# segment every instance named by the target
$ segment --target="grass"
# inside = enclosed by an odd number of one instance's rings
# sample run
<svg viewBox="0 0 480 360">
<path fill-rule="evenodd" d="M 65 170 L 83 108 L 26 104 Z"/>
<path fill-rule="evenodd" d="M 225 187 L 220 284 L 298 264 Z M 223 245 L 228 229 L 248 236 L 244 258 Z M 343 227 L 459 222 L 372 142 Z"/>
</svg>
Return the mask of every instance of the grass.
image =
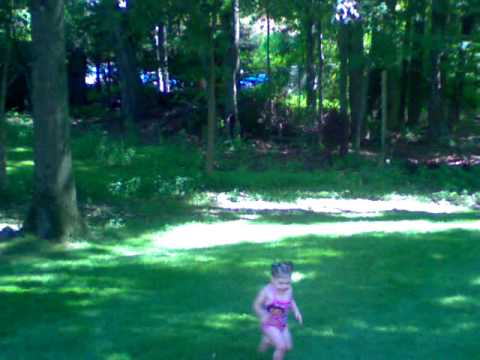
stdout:
<svg viewBox="0 0 480 360">
<path fill-rule="evenodd" d="M 210 179 L 202 173 L 202 154 L 186 142 L 165 142 L 157 146 L 139 146 L 128 141 L 117 141 L 93 134 L 74 138 L 75 173 L 81 205 L 92 231 L 91 238 L 54 246 L 30 237 L 0 243 L 0 359 L 90 359 L 94 360 L 185 359 L 264 360 L 271 356 L 255 354 L 260 331 L 250 306 L 258 289 L 267 282 L 271 262 L 284 258 L 295 262 L 295 294 L 305 318 L 305 327 L 291 323 L 296 347 L 287 359 L 478 359 L 478 332 L 480 328 L 480 230 L 478 211 L 442 209 L 442 201 L 470 206 L 479 200 L 478 169 L 421 169 L 413 175 L 394 162 L 384 169 L 365 159 L 352 157 L 336 162 L 332 168 L 304 169 L 301 161 L 289 162 L 269 155 L 252 161 L 246 154 L 220 159 L 227 164 Z M 12 142 L 8 150 L 10 189 L 2 199 L 0 220 L 20 219 L 30 196 L 33 172 L 30 124 L 19 118 L 9 124 Z M 420 202 L 422 206 L 400 210 L 402 199 Z M 364 208 L 358 207 L 357 197 L 394 203 L 364 202 Z"/>
<path fill-rule="evenodd" d="M 268 359 L 255 353 L 258 336 L 258 326 L 250 308 L 255 293 L 268 279 L 269 264 L 276 259 L 291 259 L 296 265 L 295 297 L 304 314 L 305 327 L 291 324 L 297 346 L 288 359 L 342 358 L 347 359 L 423 359 L 442 358 L 455 359 L 476 358 L 478 350 L 477 334 L 480 327 L 480 272 L 477 265 L 480 252 L 480 231 L 462 229 L 465 219 L 478 225 L 478 218 L 462 215 L 439 219 L 454 225 L 450 230 L 425 232 L 406 231 L 393 233 L 381 231 L 342 236 L 342 226 L 328 236 L 318 234 L 284 237 L 281 232 L 284 221 L 265 217 L 245 224 L 245 241 L 255 223 L 266 223 L 279 230 L 267 243 L 244 243 L 187 250 L 172 245 L 169 249 L 145 234 L 118 242 L 105 240 L 70 244 L 67 248 L 38 246 L 33 238 L 2 245 L 2 259 L 0 267 L 1 331 L 2 359 L 155 359 Z M 188 232 L 180 233 L 201 245 L 201 232 Z M 417 214 L 417 219 L 433 224 L 439 221 L 435 216 Z M 331 225 L 329 216 L 318 216 L 317 225 Z M 299 226 L 305 226 L 301 216 L 294 221 Z M 210 224 L 217 227 L 227 223 L 220 221 Z M 184 240 L 180 234 L 178 245 Z M 168 230 L 160 235 L 168 236 Z"/>
</svg>

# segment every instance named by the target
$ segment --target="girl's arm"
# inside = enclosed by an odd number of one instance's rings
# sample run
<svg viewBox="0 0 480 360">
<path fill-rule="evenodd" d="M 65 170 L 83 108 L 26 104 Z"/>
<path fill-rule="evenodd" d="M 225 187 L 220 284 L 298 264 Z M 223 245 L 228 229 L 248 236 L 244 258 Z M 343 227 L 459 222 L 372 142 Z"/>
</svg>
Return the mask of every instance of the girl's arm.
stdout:
<svg viewBox="0 0 480 360">
<path fill-rule="evenodd" d="M 292 297 L 292 301 L 291 304 L 294 315 L 297 321 L 302 325 L 303 323 L 303 318 L 296 303 L 294 299 Z"/>
<path fill-rule="evenodd" d="M 253 308 L 256 314 L 259 318 L 261 320 L 263 320 L 268 317 L 268 313 L 263 306 L 266 300 L 267 296 L 265 288 L 264 287 L 257 295 L 255 299 L 253 304 Z"/>
</svg>

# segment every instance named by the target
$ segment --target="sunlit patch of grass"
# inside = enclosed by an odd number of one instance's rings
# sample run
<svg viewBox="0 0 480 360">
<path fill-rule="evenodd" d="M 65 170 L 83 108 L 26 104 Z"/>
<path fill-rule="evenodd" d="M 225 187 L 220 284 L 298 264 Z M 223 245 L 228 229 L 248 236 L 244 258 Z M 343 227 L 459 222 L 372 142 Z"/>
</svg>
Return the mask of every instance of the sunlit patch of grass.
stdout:
<svg viewBox="0 0 480 360">
<path fill-rule="evenodd" d="M 480 220 L 439 222 L 424 220 L 378 221 L 373 222 L 365 221 L 350 221 L 331 223 L 293 224 L 265 224 L 242 220 L 234 221 L 220 222 L 208 224 L 204 223 L 193 223 L 177 226 L 161 232 L 147 235 L 155 245 L 161 248 L 184 249 L 201 248 L 234 244 L 244 242 L 256 243 L 275 242 L 291 237 L 297 237 L 311 235 L 317 235 L 337 237 L 368 233 L 375 233 L 382 236 L 392 233 L 407 233 L 411 234 L 443 232 L 458 229 L 475 230 L 480 227 Z M 339 256 L 335 252 L 332 256 Z"/>
<path fill-rule="evenodd" d="M 453 295 L 455 296 L 450 296 L 439 299 L 438 301 L 441 305 L 448 306 L 456 307 L 457 306 L 480 305 L 480 302 L 476 301 L 472 298 L 464 295 Z"/>
</svg>

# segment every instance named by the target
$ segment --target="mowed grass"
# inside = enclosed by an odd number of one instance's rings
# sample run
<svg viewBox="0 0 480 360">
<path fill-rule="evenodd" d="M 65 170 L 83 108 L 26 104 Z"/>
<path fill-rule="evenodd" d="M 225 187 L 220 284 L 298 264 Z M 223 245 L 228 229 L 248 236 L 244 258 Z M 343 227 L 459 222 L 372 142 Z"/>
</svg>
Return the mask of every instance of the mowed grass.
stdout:
<svg viewBox="0 0 480 360">
<path fill-rule="evenodd" d="M 287 359 L 478 359 L 478 333 L 480 329 L 480 231 L 461 229 L 466 220 L 478 225 L 478 216 L 470 215 L 441 217 L 441 223 L 459 224 L 457 228 L 446 231 L 408 232 L 373 232 L 344 236 L 340 227 L 337 235 L 309 234 L 284 238 L 281 234 L 267 243 L 244 243 L 186 250 L 162 242 L 174 228 L 158 233 L 150 229 L 141 236 L 115 241 L 78 242 L 67 246 L 47 247 L 30 238 L 1 245 L 0 286 L 0 333 L 1 359 L 268 359 L 271 355 L 257 355 L 256 348 L 259 337 L 258 324 L 250 308 L 257 290 L 268 281 L 268 270 L 272 260 L 289 259 L 295 263 L 295 296 L 305 318 L 305 325 L 300 327 L 291 321 L 296 347 Z M 284 217 L 278 222 L 270 216 L 246 222 L 245 240 L 248 240 L 249 227 L 266 221 L 272 228 L 286 226 Z M 187 235 L 192 246 L 202 246 L 202 234 L 193 232 Z M 304 226 L 315 222 L 311 213 L 303 220 L 298 213 L 294 225 Z M 416 214 L 416 219 L 435 224 L 439 219 L 427 214 Z M 330 224 L 329 216 L 318 216 L 318 222 L 324 225 Z M 222 221 L 211 223 L 212 229 L 222 225 Z M 385 217 L 391 222 L 394 213 Z M 342 225 L 337 216 L 334 224 Z M 178 245 L 187 240 L 178 238 Z M 353 226 L 349 220 L 343 226 Z"/>
<path fill-rule="evenodd" d="M 267 158 L 259 160 L 261 171 L 240 159 L 207 178 L 203 172 L 202 154 L 185 143 L 164 143 L 157 146 L 140 146 L 91 134 L 74 138 L 73 148 L 78 195 L 93 236 L 63 245 L 51 245 L 30 237 L 0 244 L 0 359 L 90 359 L 94 360 L 191 359 L 270 359 L 272 354 L 258 355 L 256 351 L 260 330 L 250 308 L 255 294 L 268 280 L 271 262 L 283 259 L 295 261 L 295 295 L 306 322 L 302 328 L 291 322 L 296 347 L 287 359 L 478 359 L 478 335 L 480 328 L 480 225 L 478 212 L 451 213 L 439 211 L 444 200 L 470 205 L 479 200 L 479 167 L 469 170 L 443 168 L 436 170 L 421 169 L 412 175 L 399 165 L 380 168 L 373 162 L 360 162 L 350 157 L 331 168 L 306 171 L 300 163 L 283 163 Z M 227 209 L 211 201 L 212 192 L 225 191 L 234 204 L 253 199 L 292 202 L 301 197 L 345 199 L 350 198 L 379 199 L 392 193 L 420 195 L 418 200 L 433 199 L 432 209 L 439 213 L 431 215 L 423 210 L 373 212 L 368 208 L 334 214 L 284 208 L 274 210 L 249 208 Z M 32 129 L 24 124 L 12 129 L 8 158 L 9 190 L 1 200 L 0 220 L 20 219 L 30 200 L 33 172 Z"/>
</svg>

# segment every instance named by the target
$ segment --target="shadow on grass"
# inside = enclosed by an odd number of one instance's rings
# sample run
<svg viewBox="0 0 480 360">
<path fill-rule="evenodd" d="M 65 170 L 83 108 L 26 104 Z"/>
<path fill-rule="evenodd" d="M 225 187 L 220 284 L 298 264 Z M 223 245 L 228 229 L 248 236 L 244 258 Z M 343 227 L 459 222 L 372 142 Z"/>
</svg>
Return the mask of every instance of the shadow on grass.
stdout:
<svg viewBox="0 0 480 360">
<path fill-rule="evenodd" d="M 296 265 L 295 297 L 304 314 L 305 326 L 301 328 L 292 323 L 296 345 L 291 359 L 398 359 L 473 358 L 477 355 L 480 324 L 480 270 L 477 263 L 480 253 L 480 231 L 455 231 L 414 235 L 373 233 L 348 237 L 331 237 L 311 236 L 286 238 L 279 242 L 263 244 L 242 244 L 204 249 L 167 251 L 138 256 L 119 256 L 105 247 L 71 250 L 62 256 L 61 251 L 44 252 L 42 256 L 13 259 L 0 265 L 0 306 L 5 310 L 0 313 L 2 354 L 5 358 L 38 359 L 38 353 L 44 358 L 101 359 L 256 359 L 255 350 L 259 335 L 257 322 L 251 314 L 251 303 L 257 290 L 267 281 L 270 262 L 279 259 L 291 259 Z"/>
</svg>

